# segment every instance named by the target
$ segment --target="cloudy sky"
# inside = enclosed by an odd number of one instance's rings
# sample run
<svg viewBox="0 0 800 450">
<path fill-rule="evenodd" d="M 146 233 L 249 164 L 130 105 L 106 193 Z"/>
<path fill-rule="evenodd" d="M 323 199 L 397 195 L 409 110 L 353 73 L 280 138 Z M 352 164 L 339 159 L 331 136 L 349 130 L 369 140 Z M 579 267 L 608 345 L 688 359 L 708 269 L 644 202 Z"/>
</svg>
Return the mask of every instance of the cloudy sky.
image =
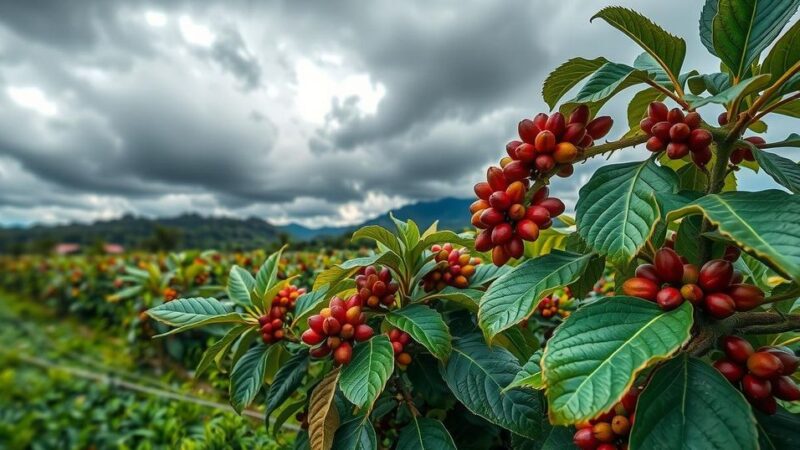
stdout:
<svg viewBox="0 0 800 450">
<path fill-rule="evenodd" d="M 449 196 L 468 197 L 488 164 L 498 161 L 520 118 L 546 110 L 539 90 L 546 73 L 572 56 L 604 57 L 629 64 L 641 50 L 604 22 L 588 20 L 608 0 L 471 1 L 372 1 L 164 2 L 54 1 L 0 2 L 0 224 L 81 221 L 117 217 L 127 212 L 150 216 L 169 216 L 192 210 L 207 215 L 257 216 L 278 223 L 294 221 L 313 226 L 356 223 L 400 204 Z M 613 4 L 633 6 L 689 42 L 686 65 L 711 73 L 716 68 L 697 38 L 698 0 L 649 1 L 619 0 Z M 580 167 L 572 178 L 555 182 L 555 192 L 573 205 L 576 191 L 601 160 Z M 747 190 L 774 186 L 761 175 L 742 174 L 739 185 Z M 772 121 L 769 138 L 780 139 L 797 126 L 787 118 Z M 620 154 L 614 159 L 643 159 L 645 149 Z M 622 100 L 605 109 L 624 118 Z M 618 135 L 626 131 L 623 118 L 611 133 Z"/>
</svg>

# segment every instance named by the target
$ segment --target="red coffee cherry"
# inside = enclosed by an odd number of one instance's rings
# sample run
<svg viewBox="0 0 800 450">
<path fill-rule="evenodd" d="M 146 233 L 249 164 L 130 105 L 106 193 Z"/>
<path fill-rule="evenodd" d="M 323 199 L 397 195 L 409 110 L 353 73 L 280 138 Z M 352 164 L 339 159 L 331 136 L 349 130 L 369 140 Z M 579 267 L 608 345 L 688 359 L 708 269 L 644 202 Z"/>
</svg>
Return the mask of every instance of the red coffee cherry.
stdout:
<svg viewBox="0 0 800 450">
<path fill-rule="evenodd" d="M 789 402 L 800 400 L 800 389 L 794 381 L 788 376 L 783 375 L 772 381 L 772 395 L 782 400 L 791 401 Z"/>
<path fill-rule="evenodd" d="M 732 383 L 735 384 L 741 380 L 745 374 L 745 370 L 742 366 L 735 363 L 729 360 L 725 359 L 721 359 L 716 361 L 713 365 L 722 375 Z"/>
<path fill-rule="evenodd" d="M 637 277 L 649 279 L 658 285 L 662 285 L 662 281 L 660 275 L 659 275 L 655 265 L 651 264 L 642 264 L 637 267 L 635 271 L 635 276 Z"/>
<path fill-rule="evenodd" d="M 678 307 L 683 303 L 684 299 L 679 290 L 673 287 L 667 287 L 660 290 L 657 294 L 656 301 L 661 308 L 666 311 L 672 310 Z"/>
<path fill-rule="evenodd" d="M 702 290 L 697 285 L 693 284 L 686 284 L 681 287 L 680 292 L 683 298 L 691 303 L 695 305 L 701 305 L 704 298 L 704 294 Z"/>
<path fill-rule="evenodd" d="M 742 390 L 749 399 L 758 400 L 771 396 L 772 387 L 770 381 L 765 379 L 760 378 L 751 374 L 746 374 L 742 380 Z"/>
<path fill-rule="evenodd" d="M 773 355 L 780 359 L 784 369 L 781 374 L 784 375 L 791 375 L 797 370 L 800 365 L 800 359 L 789 349 L 785 347 L 768 347 L 766 348 L 759 349 L 759 351 L 764 351 Z"/>
<path fill-rule="evenodd" d="M 352 357 L 352 346 L 346 342 L 342 342 L 334 352 L 334 360 L 336 364 L 343 365 L 348 365 Z"/>
<path fill-rule="evenodd" d="M 747 361 L 747 367 L 752 374 L 761 378 L 768 379 L 774 378 L 781 375 L 784 369 L 782 361 L 772 353 L 761 351 L 752 354 Z"/>
<path fill-rule="evenodd" d="M 745 339 L 735 336 L 726 336 L 721 339 L 720 344 L 721 348 L 729 359 L 739 364 L 746 364 L 749 358 L 754 354 L 754 350 L 751 344 Z"/>
<path fill-rule="evenodd" d="M 608 116 L 602 116 L 596 118 L 590 122 L 586 126 L 586 130 L 587 134 L 591 136 L 594 140 L 600 139 L 606 136 L 610 130 L 613 125 L 613 119 Z"/>
<path fill-rule="evenodd" d="M 733 274 L 733 267 L 730 261 L 719 259 L 715 259 L 704 264 L 700 270 L 698 280 L 699 286 L 707 293 L 723 291 L 730 285 Z"/>
<path fill-rule="evenodd" d="M 575 433 L 573 437 L 573 443 L 579 448 L 583 450 L 595 450 L 598 444 L 598 442 L 594 435 L 592 428 L 582 428 Z"/>
<path fill-rule="evenodd" d="M 324 335 L 318 333 L 312 329 L 308 329 L 302 334 L 301 338 L 303 342 L 309 345 L 316 345 L 320 343 L 325 339 Z"/>
<path fill-rule="evenodd" d="M 766 398 L 759 400 L 751 400 L 751 404 L 766 414 L 770 415 L 774 415 L 777 411 L 777 402 L 773 396 L 767 396 Z"/>
<path fill-rule="evenodd" d="M 625 295 L 641 298 L 652 301 L 656 301 L 656 297 L 659 291 L 659 287 L 651 279 L 635 277 L 627 280 L 623 283 L 622 290 Z"/>
<path fill-rule="evenodd" d="M 684 265 L 679 255 L 672 248 L 663 247 L 656 252 L 654 260 L 656 270 L 661 280 L 668 283 L 681 283 L 683 278 L 683 267 Z"/>
<path fill-rule="evenodd" d="M 713 293 L 705 296 L 704 303 L 704 309 L 712 316 L 718 319 L 722 319 L 731 316 L 735 311 L 735 303 L 728 295 L 720 293 Z"/>
<path fill-rule="evenodd" d="M 764 299 L 764 292 L 759 288 L 755 286 L 747 284 L 732 284 L 726 293 L 735 301 L 737 311 L 748 311 L 760 306 Z"/>
</svg>

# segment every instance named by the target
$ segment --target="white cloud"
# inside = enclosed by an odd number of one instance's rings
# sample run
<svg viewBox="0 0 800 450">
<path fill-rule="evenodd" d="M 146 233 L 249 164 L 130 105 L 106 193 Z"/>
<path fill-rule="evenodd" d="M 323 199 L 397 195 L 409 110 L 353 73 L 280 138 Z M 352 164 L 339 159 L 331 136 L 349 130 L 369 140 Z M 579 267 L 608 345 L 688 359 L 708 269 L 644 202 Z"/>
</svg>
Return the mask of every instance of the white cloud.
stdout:
<svg viewBox="0 0 800 450">
<path fill-rule="evenodd" d="M 156 11 L 150 10 L 151 11 L 146 11 L 145 15 L 145 19 L 148 24 L 153 27 L 162 27 L 166 25 L 167 21 L 167 15 L 160 11 Z"/>
<path fill-rule="evenodd" d="M 206 48 L 212 46 L 215 40 L 215 35 L 208 27 L 195 23 L 189 16 L 181 16 L 179 20 L 179 29 L 184 40 L 190 44 Z"/>
<path fill-rule="evenodd" d="M 32 110 L 44 116 L 50 117 L 54 116 L 58 113 L 58 109 L 55 103 L 49 100 L 41 89 L 34 87 L 19 87 L 9 86 L 6 91 L 9 97 L 21 107 Z"/>
</svg>

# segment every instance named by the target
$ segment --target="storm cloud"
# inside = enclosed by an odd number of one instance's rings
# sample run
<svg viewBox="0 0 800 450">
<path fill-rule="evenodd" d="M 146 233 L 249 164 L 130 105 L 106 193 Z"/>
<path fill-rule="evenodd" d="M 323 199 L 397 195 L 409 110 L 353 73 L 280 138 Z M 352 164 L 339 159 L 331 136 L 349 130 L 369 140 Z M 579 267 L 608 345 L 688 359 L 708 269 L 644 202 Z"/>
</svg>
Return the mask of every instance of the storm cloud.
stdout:
<svg viewBox="0 0 800 450">
<path fill-rule="evenodd" d="M 571 56 L 603 56 L 629 63 L 641 50 L 603 22 L 588 23 L 592 14 L 608 3 L 604 0 L 483 2 L 479 0 L 430 2 L 357 1 L 193 2 L 118 2 L 86 1 L 0 2 L 0 224 L 79 221 L 115 217 L 129 212 L 151 216 L 166 216 L 191 211 L 209 215 L 256 216 L 280 223 L 294 221 L 313 226 L 354 223 L 402 204 L 448 196 L 468 197 L 487 165 L 498 160 L 519 119 L 546 110 L 539 90 L 546 73 Z M 714 72 L 697 39 L 697 3 L 688 0 L 666 3 L 616 2 L 637 8 L 689 42 L 687 65 Z M 590 170 L 603 161 L 580 166 L 573 178 L 557 181 L 553 189 L 571 204 Z M 769 130 L 779 137 L 794 126 L 787 118 Z M 744 174 L 739 186 L 762 186 L 752 174 Z M 609 104 L 607 111 L 624 118 L 624 105 Z M 619 154 L 615 160 L 643 157 Z M 624 133 L 625 124 L 619 123 L 614 132 Z"/>
</svg>

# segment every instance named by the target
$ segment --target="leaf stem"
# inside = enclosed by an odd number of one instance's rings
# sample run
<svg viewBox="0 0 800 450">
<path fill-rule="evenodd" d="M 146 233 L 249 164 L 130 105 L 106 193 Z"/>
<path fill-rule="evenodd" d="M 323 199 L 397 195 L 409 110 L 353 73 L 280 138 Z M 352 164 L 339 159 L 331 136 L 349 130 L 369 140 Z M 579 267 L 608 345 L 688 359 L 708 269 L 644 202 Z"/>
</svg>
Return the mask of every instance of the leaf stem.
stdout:
<svg viewBox="0 0 800 450">
<path fill-rule="evenodd" d="M 780 107 L 796 99 L 800 98 L 800 93 L 796 93 L 796 94 L 786 97 L 775 103 L 769 106 L 757 114 L 753 117 L 752 122 L 756 122 L 762 119 L 766 115 Z"/>
<path fill-rule="evenodd" d="M 668 89 L 649 78 L 646 78 L 644 82 L 667 96 L 673 100 L 686 110 L 691 111 L 695 110 L 682 98 L 683 94 L 682 89 L 677 95 Z M 672 81 L 676 91 L 680 90 L 680 87 L 677 82 L 671 74 L 668 75 Z"/>
</svg>

